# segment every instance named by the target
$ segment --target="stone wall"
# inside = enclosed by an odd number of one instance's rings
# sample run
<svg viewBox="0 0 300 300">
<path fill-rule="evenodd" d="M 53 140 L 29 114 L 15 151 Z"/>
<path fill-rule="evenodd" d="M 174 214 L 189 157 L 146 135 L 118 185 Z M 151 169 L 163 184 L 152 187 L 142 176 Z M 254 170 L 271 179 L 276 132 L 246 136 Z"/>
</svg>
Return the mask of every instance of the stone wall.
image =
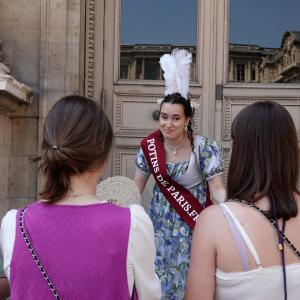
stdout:
<svg viewBox="0 0 300 300">
<path fill-rule="evenodd" d="M 4 54 L 4 62 L 11 69 L 11 74 L 21 82 L 31 87 L 37 95 L 39 91 L 39 82 L 40 48 L 41 26 L 41 1 L 29 0 L 25 1 L 19 0 L 0 0 L 0 39 L 2 42 L 2 50 Z M 28 109 L 31 114 L 37 113 L 37 105 L 31 105 Z"/>
<path fill-rule="evenodd" d="M 1 172 L 0 181 L 0 213 L 1 213 L 0 217 L 2 218 L 3 214 L 7 209 L 9 204 L 8 203 L 8 176 L 9 162 L 10 148 L 11 140 L 10 142 L 11 130 L 10 122 L 9 118 L 4 115 L 0 114 L 0 168 Z"/>
<path fill-rule="evenodd" d="M 5 211 L 5 207 L 9 209 L 19 207 L 35 199 L 37 194 L 36 185 L 37 168 L 35 164 L 30 163 L 29 159 L 37 155 L 38 121 L 39 108 L 40 48 L 41 24 L 41 1 L 30 0 L 26 1 L 17 0 L 13 1 L 7 0 L 1 0 L 0 5 L 0 39 L 2 42 L 3 62 L 9 67 L 11 75 L 19 81 L 28 86 L 33 90 L 33 97 L 34 99 L 30 105 L 20 105 L 14 112 L 9 114 L 9 117 L 4 117 L 7 130 L 5 132 L 6 139 L 9 143 L 5 149 L 5 161 L 7 180 L 5 184 L 7 198 L 5 203 L 5 197 L 0 201 L 7 204 L 1 204 L 1 215 Z M 0 126 L 0 131 L 4 130 L 2 127 L 4 120 Z M 0 153 L 4 150 L 0 146 Z"/>
<path fill-rule="evenodd" d="M 44 119 L 52 105 L 62 96 L 73 93 L 83 93 L 84 56 L 82 52 L 84 48 L 84 31 L 84 23 L 85 1 L 79 0 L 43 0 L 39 1 L 33 0 L 24 1 L 20 0 L 0 0 L 0 39 L 2 46 L 2 55 L 0 59 L 10 70 L 10 74 L 20 82 L 31 88 L 33 92 L 33 101 L 28 105 L 17 105 L 17 108 L 8 114 L 1 113 L 1 102 L 0 106 L 0 163 L 2 175 L 0 181 L 0 218 L 7 209 L 19 207 L 38 198 L 38 191 L 42 181 L 37 171 L 37 164 L 29 161 L 38 155 L 42 136 L 42 127 Z M 1 97 L 6 101 L 6 93 L 2 92 Z"/>
</svg>

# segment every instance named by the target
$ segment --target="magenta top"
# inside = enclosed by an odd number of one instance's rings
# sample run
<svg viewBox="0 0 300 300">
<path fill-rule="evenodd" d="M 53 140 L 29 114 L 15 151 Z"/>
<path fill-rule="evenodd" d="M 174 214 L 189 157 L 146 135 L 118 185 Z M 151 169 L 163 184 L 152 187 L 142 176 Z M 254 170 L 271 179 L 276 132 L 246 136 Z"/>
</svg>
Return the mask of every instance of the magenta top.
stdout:
<svg viewBox="0 0 300 300">
<path fill-rule="evenodd" d="M 130 299 L 127 281 L 126 263 L 130 224 L 130 210 L 108 203 L 85 205 L 55 205 L 38 202 L 30 205 L 25 213 L 24 222 L 29 239 L 40 260 L 45 268 L 48 275 L 63 300 L 106 299 L 117 300 Z M 18 211 L 17 218 L 16 236 L 11 264 L 11 276 L 10 283 L 12 300 L 55 299 L 29 251 L 23 239 L 19 226 L 20 211 Z"/>
</svg>

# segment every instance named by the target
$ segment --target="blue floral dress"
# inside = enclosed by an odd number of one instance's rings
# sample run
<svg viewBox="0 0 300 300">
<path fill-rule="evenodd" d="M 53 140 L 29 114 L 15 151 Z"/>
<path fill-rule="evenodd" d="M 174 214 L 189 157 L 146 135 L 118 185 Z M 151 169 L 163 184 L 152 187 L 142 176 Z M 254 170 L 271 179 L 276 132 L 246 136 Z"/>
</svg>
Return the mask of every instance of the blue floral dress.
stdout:
<svg viewBox="0 0 300 300">
<path fill-rule="evenodd" d="M 150 206 L 149 214 L 153 222 L 155 234 L 156 256 L 156 272 L 160 279 L 162 290 L 162 299 L 173 300 L 180 300 L 184 298 L 187 273 L 189 265 L 190 251 L 192 236 L 192 229 L 187 225 L 170 205 L 156 184 L 153 190 L 153 197 Z M 204 137 L 198 137 L 199 143 L 193 152 L 198 151 L 197 158 L 200 163 L 199 175 L 203 180 L 197 185 L 188 189 L 203 206 L 205 205 L 207 188 L 207 181 L 217 175 L 221 174 L 223 170 L 219 149 L 216 143 Z M 184 175 L 188 168 L 189 160 L 185 161 L 173 163 L 167 162 L 167 170 L 169 175 L 174 181 L 180 175 Z M 148 164 L 141 148 L 136 157 L 136 164 L 139 169 L 147 175 L 151 174 Z"/>
</svg>

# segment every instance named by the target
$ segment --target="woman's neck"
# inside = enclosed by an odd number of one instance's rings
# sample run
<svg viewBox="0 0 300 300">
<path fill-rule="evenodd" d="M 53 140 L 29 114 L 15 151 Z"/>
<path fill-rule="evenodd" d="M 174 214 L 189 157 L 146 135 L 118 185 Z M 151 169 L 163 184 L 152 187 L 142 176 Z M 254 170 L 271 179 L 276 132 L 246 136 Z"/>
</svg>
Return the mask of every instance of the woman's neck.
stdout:
<svg viewBox="0 0 300 300">
<path fill-rule="evenodd" d="M 184 144 L 185 141 L 187 137 L 186 133 L 183 133 L 182 135 L 175 139 L 171 139 L 165 138 L 164 139 L 170 146 L 174 146 L 174 147 L 178 146 L 182 144 Z"/>
<path fill-rule="evenodd" d="M 97 198 L 96 193 L 97 178 L 97 174 L 91 173 L 86 173 L 73 176 L 70 179 L 70 188 L 68 192 L 64 198 L 58 203 L 65 204 L 78 204 L 76 205 L 84 204 L 100 202 Z"/>
</svg>

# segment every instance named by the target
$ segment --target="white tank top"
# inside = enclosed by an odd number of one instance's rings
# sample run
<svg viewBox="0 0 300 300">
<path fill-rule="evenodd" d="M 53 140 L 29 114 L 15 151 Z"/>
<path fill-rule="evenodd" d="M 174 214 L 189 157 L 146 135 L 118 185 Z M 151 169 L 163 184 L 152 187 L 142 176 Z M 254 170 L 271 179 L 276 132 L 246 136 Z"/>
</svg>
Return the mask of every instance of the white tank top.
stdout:
<svg viewBox="0 0 300 300">
<path fill-rule="evenodd" d="M 260 260 L 256 250 L 252 242 L 240 223 L 226 204 L 222 203 L 221 206 L 223 211 L 227 212 L 236 227 L 259 268 L 244 272 L 224 272 L 218 268 L 216 271 L 216 279 L 215 300 L 280 300 L 284 299 L 283 274 L 281 265 L 265 268 L 261 267 Z M 296 300 L 300 299 L 300 263 L 296 263 L 294 264 L 286 265 L 287 282 L 288 300 Z"/>
</svg>

